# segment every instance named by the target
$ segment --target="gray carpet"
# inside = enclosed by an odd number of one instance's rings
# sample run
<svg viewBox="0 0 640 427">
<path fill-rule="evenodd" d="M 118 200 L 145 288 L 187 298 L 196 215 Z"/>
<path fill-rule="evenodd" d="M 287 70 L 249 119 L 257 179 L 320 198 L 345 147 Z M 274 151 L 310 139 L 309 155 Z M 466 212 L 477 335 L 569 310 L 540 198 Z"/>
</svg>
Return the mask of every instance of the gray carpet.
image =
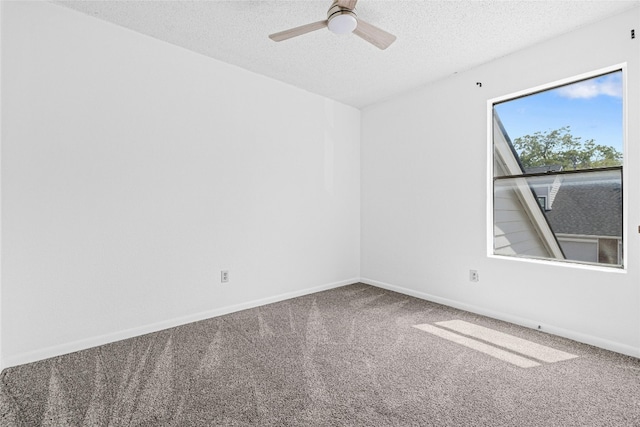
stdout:
<svg viewBox="0 0 640 427">
<path fill-rule="evenodd" d="M 4 426 L 469 426 L 640 426 L 640 361 L 561 338 L 361 284 L 347 286 L 175 328 L 39 362 L 3 370 L 0 386 L 0 424 Z M 578 356 L 569 360 L 523 368 L 413 327 L 456 319 L 486 327 Z"/>
</svg>

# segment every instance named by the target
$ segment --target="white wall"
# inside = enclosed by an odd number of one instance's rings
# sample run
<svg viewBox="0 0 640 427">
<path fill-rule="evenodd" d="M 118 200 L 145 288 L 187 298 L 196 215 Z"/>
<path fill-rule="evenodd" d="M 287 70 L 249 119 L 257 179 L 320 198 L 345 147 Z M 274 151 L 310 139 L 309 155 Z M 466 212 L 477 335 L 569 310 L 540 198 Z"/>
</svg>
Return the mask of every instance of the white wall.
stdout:
<svg viewBox="0 0 640 427">
<path fill-rule="evenodd" d="M 356 281 L 359 276 L 360 196 L 360 111 L 53 4 L 38 2 L 2 2 L 2 301 L 2 357 L 6 367 L 249 306 Z M 220 284 L 220 269 L 230 270 L 230 284 Z"/>
<path fill-rule="evenodd" d="M 640 258 L 638 226 L 640 218 L 640 133 L 638 118 L 640 114 L 640 40 L 630 38 L 630 28 L 638 32 L 639 10 L 635 10 L 581 29 L 451 77 L 392 100 L 365 109 L 362 113 L 361 167 L 362 171 L 361 273 L 365 282 L 393 289 L 533 327 L 541 325 L 544 330 L 640 357 Z M 628 223 L 626 238 L 626 272 L 494 258 L 488 256 L 488 171 L 487 100 L 624 62 L 628 63 L 628 144 L 626 148 L 625 207 Z M 474 284 L 468 280 L 469 269 L 478 269 L 480 281 Z"/>
</svg>

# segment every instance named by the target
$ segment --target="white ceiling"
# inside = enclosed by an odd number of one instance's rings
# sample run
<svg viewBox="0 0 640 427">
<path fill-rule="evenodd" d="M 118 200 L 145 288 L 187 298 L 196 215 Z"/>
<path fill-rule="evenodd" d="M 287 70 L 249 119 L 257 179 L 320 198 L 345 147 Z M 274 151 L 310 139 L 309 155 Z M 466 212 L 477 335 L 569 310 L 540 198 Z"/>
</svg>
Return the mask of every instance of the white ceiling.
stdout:
<svg viewBox="0 0 640 427">
<path fill-rule="evenodd" d="M 182 47 L 360 108 L 504 55 L 640 5 L 640 1 L 504 1 L 360 0 L 356 8 L 359 17 L 397 36 L 397 41 L 386 50 L 380 50 L 354 35 L 338 36 L 325 29 L 278 43 L 270 41 L 268 34 L 324 19 L 332 0 L 260 1 L 155 1 L 118 1 L 76 0 L 54 2 Z"/>
</svg>

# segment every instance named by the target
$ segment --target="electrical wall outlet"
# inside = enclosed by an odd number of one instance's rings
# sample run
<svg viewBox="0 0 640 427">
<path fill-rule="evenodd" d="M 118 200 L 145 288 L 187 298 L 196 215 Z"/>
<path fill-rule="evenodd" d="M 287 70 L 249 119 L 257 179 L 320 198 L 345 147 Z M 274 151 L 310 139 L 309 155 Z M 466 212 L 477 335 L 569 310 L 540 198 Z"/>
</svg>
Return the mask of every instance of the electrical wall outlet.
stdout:
<svg viewBox="0 0 640 427">
<path fill-rule="evenodd" d="M 477 270 L 469 270 L 469 280 L 472 282 L 478 282 L 479 280 L 479 275 Z"/>
<path fill-rule="evenodd" d="M 221 273 L 221 283 L 225 283 L 229 282 L 229 271 L 227 270 L 222 270 Z"/>
</svg>

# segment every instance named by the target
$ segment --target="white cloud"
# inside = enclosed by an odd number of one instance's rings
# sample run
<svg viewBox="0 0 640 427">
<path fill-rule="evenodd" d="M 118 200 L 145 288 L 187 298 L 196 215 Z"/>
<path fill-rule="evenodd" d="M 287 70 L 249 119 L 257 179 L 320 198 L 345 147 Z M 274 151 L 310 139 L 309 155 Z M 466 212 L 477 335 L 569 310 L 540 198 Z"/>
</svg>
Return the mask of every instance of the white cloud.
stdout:
<svg viewBox="0 0 640 427">
<path fill-rule="evenodd" d="M 616 75 L 605 76 L 576 83 L 558 88 L 557 92 L 560 96 L 572 99 L 587 99 L 596 97 L 602 95 L 621 98 L 622 96 L 622 85 L 620 76 L 616 74 Z"/>
</svg>

